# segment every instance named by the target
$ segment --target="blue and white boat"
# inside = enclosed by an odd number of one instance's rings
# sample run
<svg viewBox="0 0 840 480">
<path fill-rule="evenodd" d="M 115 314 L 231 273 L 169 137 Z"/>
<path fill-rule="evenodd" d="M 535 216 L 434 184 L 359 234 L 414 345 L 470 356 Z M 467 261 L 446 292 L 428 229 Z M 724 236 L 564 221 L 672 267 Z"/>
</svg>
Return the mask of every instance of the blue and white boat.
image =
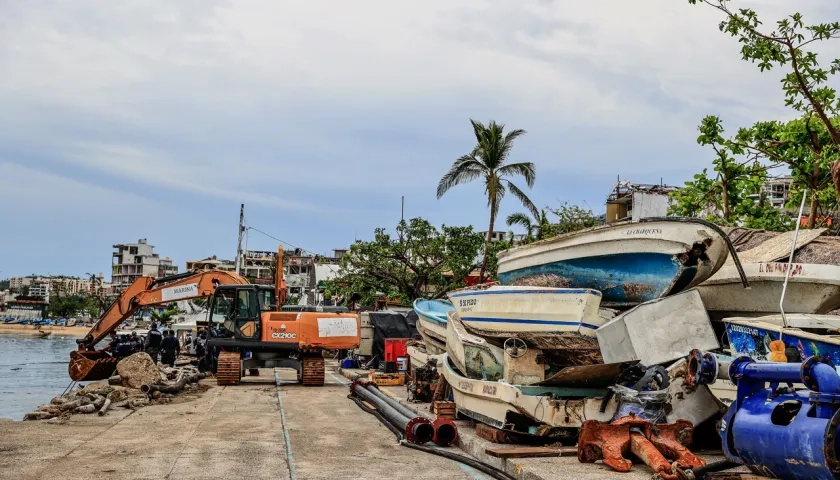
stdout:
<svg viewBox="0 0 840 480">
<path fill-rule="evenodd" d="M 724 318 L 724 322 L 732 357 L 748 356 L 757 361 L 771 361 L 770 342 L 781 339 L 785 345 L 785 353 L 788 362 L 800 362 L 812 356 L 828 357 L 836 367 L 840 365 L 840 336 L 827 334 L 813 333 L 818 331 L 835 333 L 840 325 L 840 317 L 833 315 L 786 314 L 789 328 L 783 328 L 782 317 L 778 315 L 753 318 L 740 317 Z M 808 328 L 811 332 L 803 330 L 797 327 Z"/>
<path fill-rule="evenodd" d="M 438 355 L 446 352 L 447 324 L 447 314 L 456 308 L 448 301 L 438 300 L 416 299 L 413 304 L 413 307 L 418 316 L 417 329 L 426 344 L 428 353 L 432 355 Z"/>
<path fill-rule="evenodd" d="M 727 240 L 720 229 L 702 220 L 675 218 L 667 219 L 647 219 L 637 222 L 620 222 L 571 233 L 504 251 L 498 255 L 498 275 L 502 285 L 583 289 L 594 289 L 603 293 L 602 307 L 625 308 L 689 289 L 706 280 L 722 267 L 728 255 Z"/>
<path fill-rule="evenodd" d="M 459 317 L 468 330 L 480 336 L 502 338 L 518 337 L 537 348 L 553 349 L 597 348 L 594 331 L 608 320 L 609 315 L 602 315 L 599 308 L 602 296 L 599 291 L 590 289 L 573 289 L 491 285 L 458 290 L 448 294 Z"/>
</svg>

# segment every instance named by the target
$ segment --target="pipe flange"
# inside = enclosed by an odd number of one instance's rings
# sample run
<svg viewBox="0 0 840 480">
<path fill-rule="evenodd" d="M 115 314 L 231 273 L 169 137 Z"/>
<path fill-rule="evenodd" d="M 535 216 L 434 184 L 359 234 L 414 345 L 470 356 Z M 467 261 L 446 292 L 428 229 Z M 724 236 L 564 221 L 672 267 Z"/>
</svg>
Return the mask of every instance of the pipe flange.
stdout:
<svg viewBox="0 0 840 480">
<path fill-rule="evenodd" d="M 356 388 L 364 388 L 364 385 L 362 381 L 356 380 L 351 383 L 349 387 L 351 394 L 356 395 Z"/>
<path fill-rule="evenodd" d="M 416 427 L 420 425 L 428 425 L 432 432 L 435 432 L 431 422 L 427 419 L 422 417 L 415 417 L 410 419 L 405 428 L 406 437 L 409 442 L 417 444 L 422 444 L 432 440 L 433 434 L 426 439 L 417 437 L 416 432 Z"/>
<path fill-rule="evenodd" d="M 457 441 L 458 437 L 458 429 L 454 422 L 450 419 L 441 417 L 436 419 L 432 424 L 435 432 L 433 440 L 434 443 L 440 446 L 445 447 L 449 446 Z"/>
<path fill-rule="evenodd" d="M 702 384 L 709 385 L 715 383 L 718 373 L 719 365 L 716 356 L 710 353 L 705 353 L 699 349 L 694 349 L 689 353 L 688 360 L 686 382 L 687 386 L 692 388 Z"/>
<path fill-rule="evenodd" d="M 818 390 L 818 384 L 811 374 L 811 372 L 814 366 L 821 363 L 829 365 L 833 368 L 835 367 L 828 357 L 820 356 L 811 356 L 805 360 L 802 364 L 800 372 L 801 372 L 801 378 L 803 383 L 809 390 L 816 391 Z"/>
<path fill-rule="evenodd" d="M 837 410 L 827 424 L 824 436 L 824 454 L 826 461 L 826 465 L 836 476 L 840 471 L 840 461 L 835 453 L 836 449 L 835 446 L 838 439 L 837 437 L 838 427 L 840 427 L 840 410 Z"/>
<path fill-rule="evenodd" d="M 729 368 L 729 375 L 732 382 L 737 384 L 738 380 L 743 377 L 743 371 L 745 367 L 755 362 L 755 360 L 748 356 L 741 356 L 732 361 Z"/>
</svg>

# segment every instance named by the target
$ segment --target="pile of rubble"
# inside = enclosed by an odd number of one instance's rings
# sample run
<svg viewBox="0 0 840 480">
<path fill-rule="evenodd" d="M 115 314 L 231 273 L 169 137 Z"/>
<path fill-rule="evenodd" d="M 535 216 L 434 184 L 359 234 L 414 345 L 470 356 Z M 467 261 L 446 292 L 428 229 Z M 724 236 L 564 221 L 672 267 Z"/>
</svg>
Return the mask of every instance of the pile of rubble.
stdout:
<svg viewBox="0 0 840 480">
<path fill-rule="evenodd" d="M 105 415 L 110 409 L 117 408 L 137 409 L 152 404 L 163 404 L 170 403 L 175 395 L 184 391 L 194 391 L 200 388 L 196 383 L 207 375 L 190 366 L 172 368 L 155 365 L 148 353 L 139 352 L 126 358 L 117 364 L 116 375 L 106 380 L 90 383 L 84 387 L 54 398 L 50 402 L 25 415 L 24 420 L 41 420 L 60 421 L 74 414 L 92 414 Z"/>
</svg>

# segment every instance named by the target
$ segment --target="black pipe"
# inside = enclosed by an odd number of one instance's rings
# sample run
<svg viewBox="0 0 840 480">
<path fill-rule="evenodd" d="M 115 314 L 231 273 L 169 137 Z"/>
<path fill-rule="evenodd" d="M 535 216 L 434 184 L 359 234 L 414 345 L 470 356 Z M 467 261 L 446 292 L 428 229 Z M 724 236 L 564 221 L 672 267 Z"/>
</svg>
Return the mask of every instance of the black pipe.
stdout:
<svg viewBox="0 0 840 480">
<path fill-rule="evenodd" d="M 696 479 L 703 479 L 706 474 L 723 471 L 742 466 L 743 465 L 727 460 L 722 460 L 720 461 L 714 462 L 701 467 L 696 468 L 692 470 L 687 470 L 683 472 L 687 478 Z"/>
<path fill-rule="evenodd" d="M 359 384 L 355 384 L 351 390 L 358 396 L 376 407 L 383 416 L 400 428 L 405 431 L 406 438 L 413 443 L 423 444 L 431 441 L 434 437 L 434 429 L 431 424 L 427 419 L 416 416 L 412 418 L 404 415 L 376 396 L 366 389 L 359 388 Z"/>
<path fill-rule="evenodd" d="M 400 445 L 406 447 L 447 458 L 469 466 L 498 480 L 514 480 L 516 479 L 503 471 L 487 464 L 473 459 L 466 456 L 435 448 L 412 444 L 405 442 L 405 438 L 403 432 L 398 428 L 389 422 L 381 413 L 376 410 L 368 408 L 358 397 L 348 395 L 362 410 L 373 415 L 395 435 Z"/>
<path fill-rule="evenodd" d="M 412 418 L 418 415 L 417 414 L 390 397 L 379 389 L 378 387 L 371 384 L 360 384 L 357 388 L 361 387 L 365 389 L 382 400 L 407 417 Z"/>
</svg>

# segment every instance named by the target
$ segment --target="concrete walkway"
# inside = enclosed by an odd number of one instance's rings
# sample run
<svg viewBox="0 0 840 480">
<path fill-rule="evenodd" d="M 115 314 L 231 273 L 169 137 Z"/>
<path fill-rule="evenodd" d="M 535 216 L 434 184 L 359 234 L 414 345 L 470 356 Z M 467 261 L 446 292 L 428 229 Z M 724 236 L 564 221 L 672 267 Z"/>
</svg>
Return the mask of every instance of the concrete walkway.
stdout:
<svg viewBox="0 0 840 480">
<path fill-rule="evenodd" d="M 328 372 L 325 387 L 303 387 L 294 383 L 294 371 L 278 370 L 278 384 L 272 370 L 261 370 L 261 377 L 248 378 L 248 383 L 233 387 L 214 387 L 195 400 L 184 403 L 146 407 L 135 412 L 119 409 L 101 418 L 94 415 L 76 415 L 64 425 L 41 422 L 0 422 L 0 478 L 186 479 L 229 478 L 310 480 L 315 479 L 438 479 L 443 478 L 466 479 L 487 478 L 479 473 L 446 459 L 398 446 L 392 433 L 347 398 L 348 390 L 345 379 Z"/>
</svg>

